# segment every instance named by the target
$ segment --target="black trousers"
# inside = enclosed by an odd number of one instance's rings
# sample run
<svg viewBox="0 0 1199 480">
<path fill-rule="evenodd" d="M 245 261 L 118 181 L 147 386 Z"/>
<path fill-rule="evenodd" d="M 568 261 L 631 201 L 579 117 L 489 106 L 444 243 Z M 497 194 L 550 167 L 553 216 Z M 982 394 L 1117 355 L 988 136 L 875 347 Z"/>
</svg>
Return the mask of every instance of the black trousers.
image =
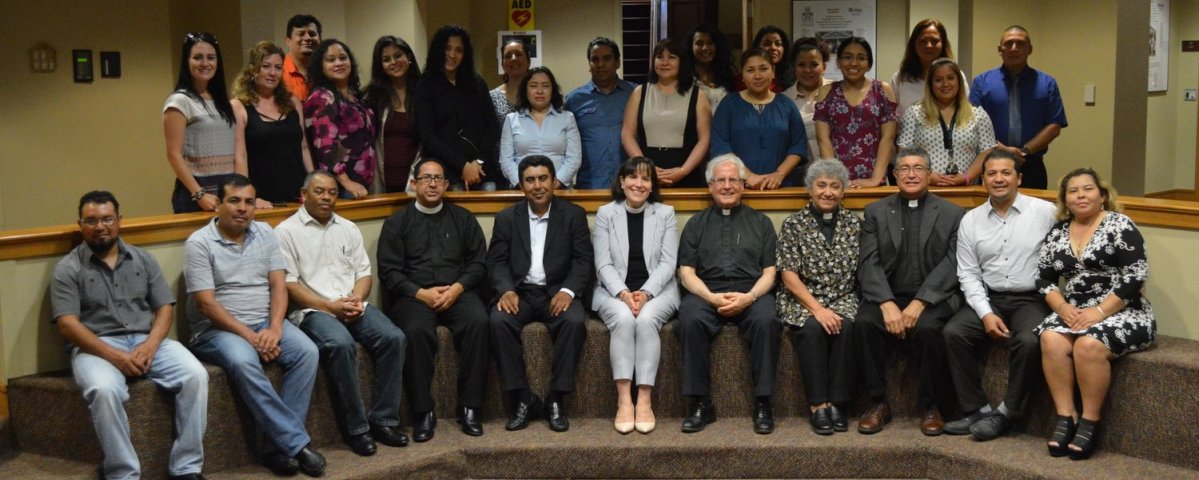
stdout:
<svg viewBox="0 0 1199 480">
<path fill-rule="evenodd" d="M 1042 378 L 1039 338 L 1033 331 L 1051 312 L 1041 295 L 1036 292 L 1012 293 L 988 291 L 989 302 L 994 312 L 1003 320 L 1009 331 L 1010 338 L 1004 341 L 1009 353 L 1009 372 L 1007 392 L 1004 401 L 1007 408 L 1018 412 L 1031 387 Z M 986 352 L 992 340 L 987 336 L 982 322 L 973 309 L 967 307 L 962 309 L 950 319 L 944 330 L 944 336 L 948 351 L 950 369 L 960 405 L 966 413 L 980 408 L 989 403 L 982 388 L 981 369 L 986 361 Z"/>
<path fill-rule="evenodd" d="M 482 301 L 474 291 L 465 291 L 453 305 L 443 312 L 435 312 L 413 297 L 401 297 L 392 302 L 388 315 L 403 331 L 408 340 L 407 357 L 404 367 L 405 385 L 411 399 L 410 410 L 415 413 L 433 411 L 432 384 L 439 344 L 436 328 L 440 324 L 448 327 L 453 335 L 454 345 L 458 353 L 458 368 L 457 403 L 461 406 L 476 408 L 481 407 L 483 393 L 486 386 L 487 363 L 489 356 L 489 345 L 486 310 Z"/>
<path fill-rule="evenodd" d="M 851 399 L 851 381 L 854 371 L 852 351 L 854 323 L 853 317 L 843 317 L 840 333 L 836 335 L 829 335 L 815 318 L 809 316 L 802 327 L 791 327 L 792 341 L 798 359 L 804 385 L 807 404 L 814 405 L 827 402 L 844 403 Z"/>
<path fill-rule="evenodd" d="M 906 337 L 910 342 L 919 366 L 918 403 L 922 408 L 950 406 L 952 389 L 947 363 L 946 349 L 942 331 L 950 317 L 955 313 L 944 301 L 927 307 L 918 319 L 915 327 L 907 332 Z M 886 395 L 885 364 L 886 351 L 889 344 L 899 340 L 887 331 L 879 303 L 865 301 L 859 310 L 855 329 L 860 354 L 858 366 L 869 395 L 877 397 Z M 912 300 L 900 299 L 895 302 L 901 310 Z"/>
<path fill-rule="evenodd" d="M 501 380 L 501 388 L 505 391 L 528 389 L 528 382 L 521 338 L 522 328 L 534 320 L 546 324 L 553 340 L 552 360 L 553 376 L 549 390 L 564 393 L 574 392 L 575 386 L 575 372 L 586 339 L 585 312 L 580 299 L 575 298 L 564 312 L 556 316 L 550 316 L 550 301 L 557 291 L 549 292 L 545 286 L 521 285 L 515 290 L 520 300 L 518 314 L 512 316 L 493 307 L 488 314 L 493 347 Z"/>
<path fill-rule="evenodd" d="M 723 317 L 709 304 L 700 297 L 687 293 L 681 301 L 675 331 L 679 341 L 683 366 L 683 394 L 690 396 L 710 396 L 711 352 L 711 342 L 727 322 L 736 323 L 750 352 L 752 377 L 755 385 L 754 396 L 773 396 L 782 326 L 777 317 L 773 293 L 762 296 L 738 315 L 733 317 Z M 741 282 L 712 282 L 708 287 L 715 293 L 735 291 L 744 292 L 753 286 L 753 281 Z"/>
</svg>

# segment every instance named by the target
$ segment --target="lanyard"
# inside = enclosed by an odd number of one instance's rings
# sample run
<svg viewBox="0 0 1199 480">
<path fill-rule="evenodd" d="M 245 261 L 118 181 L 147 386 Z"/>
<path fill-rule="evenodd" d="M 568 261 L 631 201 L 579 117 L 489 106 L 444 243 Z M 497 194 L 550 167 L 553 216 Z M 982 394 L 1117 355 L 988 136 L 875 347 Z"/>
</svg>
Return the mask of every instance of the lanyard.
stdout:
<svg viewBox="0 0 1199 480">
<path fill-rule="evenodd" d="M 943 144 L 950 158 L 949 169 L 946 173 L 957 173 L 957 164 L 954 158 L 953 139 L 953 129 L 956 125 L 956 121 L 958 114 L 958 108 L 955 104 L 954 112 L 948 125 L 945 122 L 942 115 L 938 112 L 938 118 L 943 136 Z"/>
</svg>

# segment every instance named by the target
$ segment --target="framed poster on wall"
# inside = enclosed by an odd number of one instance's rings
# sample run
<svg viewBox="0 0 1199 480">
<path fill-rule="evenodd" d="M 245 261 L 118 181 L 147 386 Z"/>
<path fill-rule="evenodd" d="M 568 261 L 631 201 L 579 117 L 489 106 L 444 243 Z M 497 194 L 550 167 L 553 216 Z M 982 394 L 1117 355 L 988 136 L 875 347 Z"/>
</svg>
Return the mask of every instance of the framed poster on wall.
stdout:
<svg viewBox="0 0 1199 480">
<path fill-rule="evenodd" d="M 1149 31 L 1148 92 L 1155 92 L 1167 91 L 1168 86 L 1168 72 L 1170 45 L 1169 36 L 1170 12 L 1170 0 L 1150 0 Z"/>
<path fill-rule="evenodd" d="M 841 41 L 852 36 L 865 38 L 877 52 L 876 0 L 792 0 L 793 17 L 792 30 L 794 38 L 809 37 L 820 38 L 828 44 L 833 55 L 826 69 L 825 77 L 834 80 L 840 80 L 842 76 L 835 62 L 835 52 Z M 867 78 L 875 78 L 876 73 L 873 67 L 867 72 Z"/>
</svg>

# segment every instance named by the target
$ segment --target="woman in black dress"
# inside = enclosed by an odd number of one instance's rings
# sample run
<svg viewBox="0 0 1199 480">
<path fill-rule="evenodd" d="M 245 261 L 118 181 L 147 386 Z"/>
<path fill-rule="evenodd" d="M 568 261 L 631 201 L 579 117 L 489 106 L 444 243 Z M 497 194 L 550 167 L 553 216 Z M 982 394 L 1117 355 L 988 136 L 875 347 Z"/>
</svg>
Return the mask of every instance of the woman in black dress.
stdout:
<svg viewBox="0 0 1199 480">
<path fill-rule="evenodd" d="M 306 173 L 314 169 L 305 143 L 302 122 L 302 108 L 298 99 L 291 95 L 282 82 L 282 74 L 284 53 L 281 48 L 266 40 L 256 44 L 249 52 L 250 61 L 235 81 L 232 104 L 236 123 L 236 135 L 244 140 L 245 155 L 248 161 L 249 176 L 259 198 L 273 203 L 296 202 Z"/>
<path fill-rule="evenodd" d="M 1058 223 L 1050 230 L 1040 254 L 1038 288 L 1053 311 L 1036 330 L 1041 339 L 1042 364 L 1058 418 L 1054 432 L 1048 444 L 1052 456 L 1069 456 L 1076 460 L 1088 458 L 1096 448 L 1101 409 L 1111 380 L 1111 361 L 1119 356 L 1146 348 L 1154 339 L 1156 324 L 1150 303 L 1142 293 L 1149 271 L 1143 237 L 1130 218 L 1120 213 L 1115 191 L 1103 182 L 1093 170 L 1081 167 L 1062 178 L 1058 195 Z M 1075 381 L 1081 391 L 1082 411 L 1079 416 L 1074 400 Z M 1062 288 L 1057 285 L 1064 276 L 1065 282 Z"/>
</svg>

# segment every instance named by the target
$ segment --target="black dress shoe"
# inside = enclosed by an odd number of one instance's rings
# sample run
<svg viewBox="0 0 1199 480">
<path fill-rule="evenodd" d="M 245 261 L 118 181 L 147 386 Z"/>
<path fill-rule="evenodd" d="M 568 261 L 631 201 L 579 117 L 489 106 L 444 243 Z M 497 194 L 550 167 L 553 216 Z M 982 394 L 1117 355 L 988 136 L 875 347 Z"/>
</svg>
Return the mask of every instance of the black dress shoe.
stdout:
<svg viewBox="0 0 1199 480">
<path fill-rule="evenodd" d="M 408 436 L 397 426 L 388 426 L 372 425 L 370 431 L 371 436 L 378 442 L 391 447 L 404 447 L 408 445 L 409 441 Z"/>
<path fill-rule="evenodd" d="M 202 474 L 198 473 L 188 473 L 190 474 L 174 475 L 168 475 L 168 480 L 206 480 Z"/>
<path fill-rule="evenodd" d="M 822 407 L 811 413 L 810 420 L 810 425 L 813 431 L 820 435 L 830 435 L 834 433 L 833 423 L 831 417 L 830 407 Z"/>
<path fill-rule="evenodd" d="M 771 406 L 769 402 L 759 401 L 755 403 L 753 415 L 754 432 L 760 434 L 769 434 L 773 432 L 774 428 L 774 421 Z"/>
<path fill-rule="evenodd" d="M 311 445 L 307 445 L 298 452 L 295 456 L 295 460 L 298 462 L 299 470 L 308 476 L 317 477 L 322 476 L 326 467 L 326 461 L 323 455 L 313 449 Z"/>
<path fill-rule="evenodd" d="M 690 414 L 685 418 L 682 424 L 682 432 L 687 433 L 693 433 L 701 431 L 708 425 L 716 421 L 716 414 L 714 405 L 710 399 L 703 399 L 694 402 L 690 410 Z"/>
<path fill-rule="evenodd" d="M 566 432 L 569 428 L 569 423 L 564 402 L 563 400 L 557 399 L 548 402 L 546 406 L 545 417 L 548 422 L 551 429 L 556 432 Z"/>
<path fill-rule="evenodd" d="M 433 438 L 437 420 L 434 412 L 430 411 L 416 417 L 414 422 L 413 433 L 413 440 L 416 442 L 425 442 Z"/>
<path fill-rule="evenodd" d="M 459 416 L 458 421 L 461 426 L 462 432 L 471 436 L 482 436 L 484 432 L 481 422 L 479 413 L 476 407 L 464 407 L 459 408 Z"/>
<path fill-rule="evenodd" d="M 277 475 L 286 476 L 292 476 L 299 472 L 299 463 L 296 459 L 281 452 L 274 452 L 263 455 L 262 462 L 267 468 Z"/>
<path fill-rule="evenodd" d="M 377 450 L 375 441 L 370 433 L 360 433 L 362 434 L 353 435 L 348 438 L 347 442 L 353 452 L 360 456 L 370 456 L 375 454 Z"/>
<path fill-rule="evenodd" d="M 828 408 L 834 432 L 848 432 L 848 420 L 840 409 L 835 405 L 830 404 Z"/>
<path fill-rule="evenodd" d="M 511 431 L 521 430 L 527 427 L 532 419 L 539 416 L 543 406 L 541 399 L 535 394 L 531 394 L 531 399 L 526 402 L 524 401 L 518 402 L 514 410 L 505 427 L 506 430 Z"/>
</svg>

